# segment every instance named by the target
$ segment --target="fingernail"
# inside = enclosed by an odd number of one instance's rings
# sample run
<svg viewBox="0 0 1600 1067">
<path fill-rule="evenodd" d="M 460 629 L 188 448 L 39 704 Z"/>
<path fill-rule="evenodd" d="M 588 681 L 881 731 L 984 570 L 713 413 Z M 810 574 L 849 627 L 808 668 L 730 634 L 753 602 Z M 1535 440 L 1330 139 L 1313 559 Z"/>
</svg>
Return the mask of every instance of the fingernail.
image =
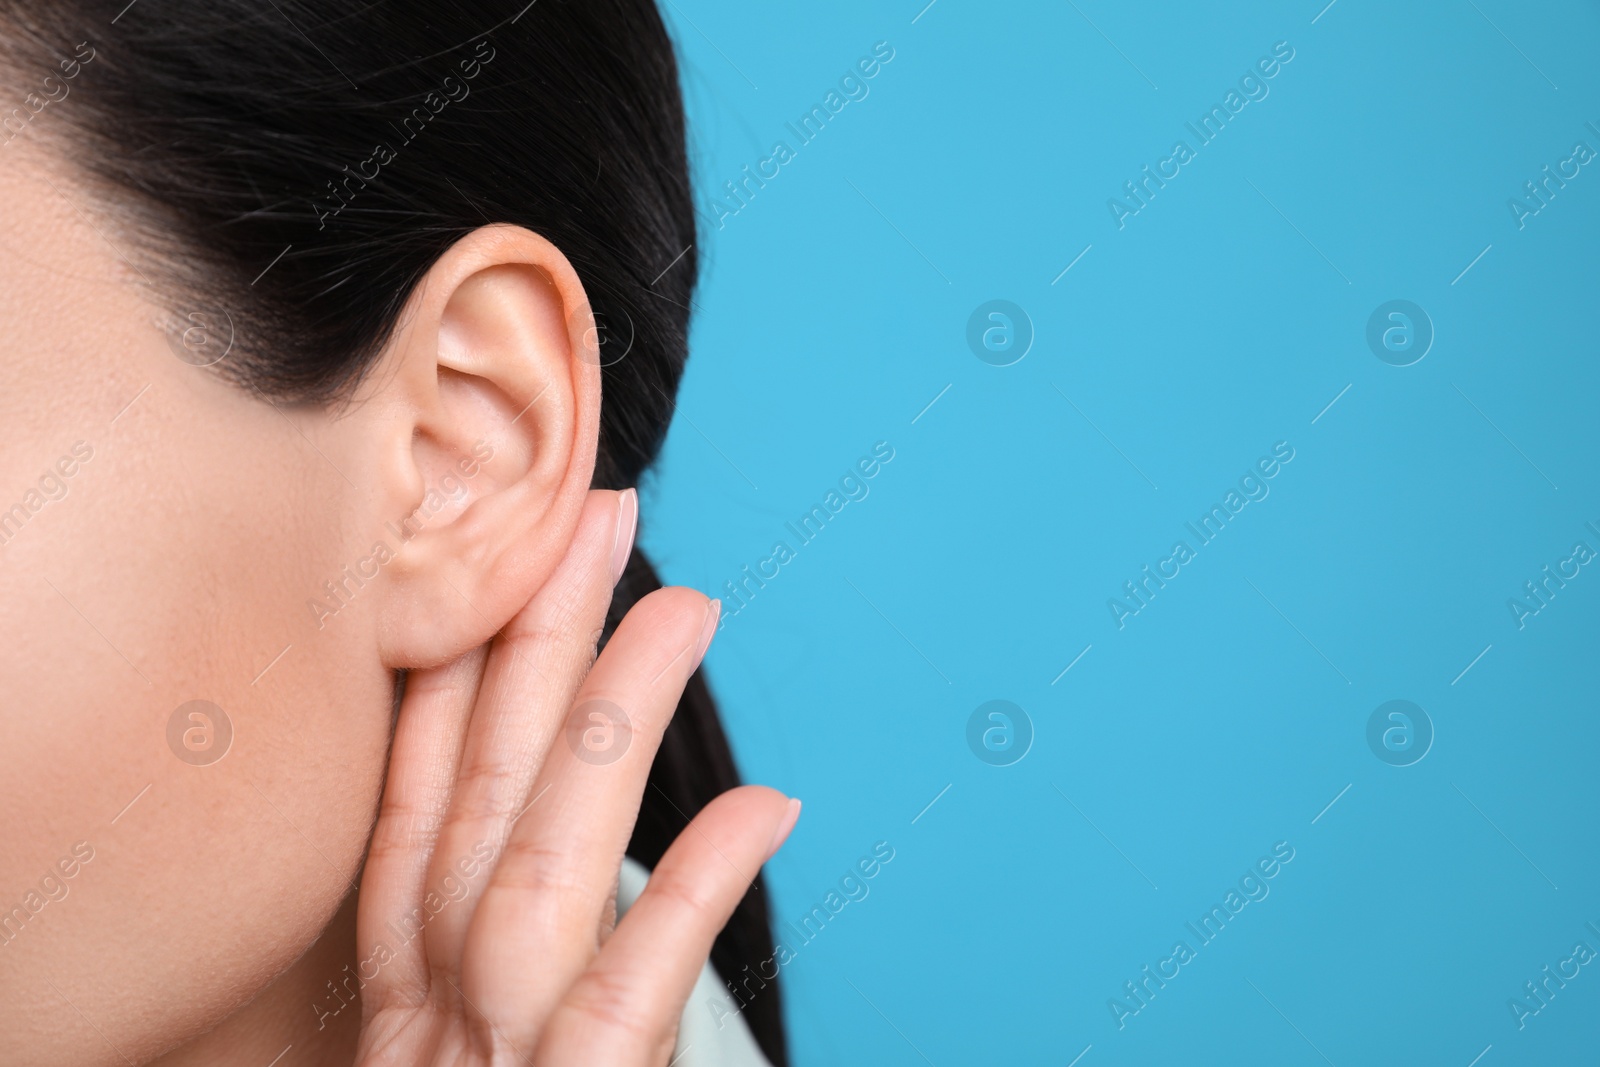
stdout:
<svg viewBox="0 0 1600 1067">
<path fill-rule="evenodd" d="M 638 509 L 637 489 L 629 488 L 619 494 L 615 534 L 611 563 L 613 585 L 620 579 L 632 551 L 637 529 Z"/>
<path fill-rule="evenodd" d="M 720 599 L 712 599 L 709 603 L 705 622 L 701 633 L 697 641 L 693 656 L 694 665 L 691 669 L 691 673 L 698 668 L 706 653 L 716 630 L 722 605 Z"/>
<path fill-rule="evenodd" d="M 783 818 L 774 833 L 763 861 L 769 860 L 781 847 L 785 842 L 796 824 L 801 811 L 802 803 L 799 798 L 791 798 Z"/>
</svg>

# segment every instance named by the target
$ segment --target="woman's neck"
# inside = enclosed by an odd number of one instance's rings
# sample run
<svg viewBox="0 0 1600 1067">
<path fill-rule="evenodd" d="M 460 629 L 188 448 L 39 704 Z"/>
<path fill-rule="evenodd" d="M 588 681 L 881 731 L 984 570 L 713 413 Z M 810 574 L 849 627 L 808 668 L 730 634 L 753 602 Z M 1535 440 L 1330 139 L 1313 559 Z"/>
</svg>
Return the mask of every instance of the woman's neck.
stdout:
<svg viewBox="0 0 1600 1067">
<path fill-rule="evenodd" d="M 219 1063 L 257 1064 L 275 1067 L 350 1067 L 354 1060 L 361 1019 L 361 1005 L 330 992 L 329 983 L 356 962 L 355 941 L 356 896 L 351 893 L 317 942 L 285 972 L 245 1006 L 221 1022 L 216 1028 L 151 1062 L 150 1067 L 203 1067 Z"/>
</svg>

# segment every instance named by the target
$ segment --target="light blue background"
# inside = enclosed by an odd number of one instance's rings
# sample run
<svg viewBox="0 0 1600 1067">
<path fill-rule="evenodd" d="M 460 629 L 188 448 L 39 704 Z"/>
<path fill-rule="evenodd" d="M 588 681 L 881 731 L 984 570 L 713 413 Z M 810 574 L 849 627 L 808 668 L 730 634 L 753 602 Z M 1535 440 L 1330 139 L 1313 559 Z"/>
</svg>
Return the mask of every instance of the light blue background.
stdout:
<svg viewBox="0 0 1600 1067">
<path fill-rule="evenodd" d="M 746 776 L 804 798 L 800 827 L 769 868 L 778 919 L 797 922 L 877 840 L 897 855 L 783 972 L 798 1064 L 1119 1064 L 1535 1064 L 1591 1062 L 1600 1046 L 1600 963 L 1588 965 L 1520 1031 L 1506 1002 L 1600 926 L 1595 638 L 1600 617 L 1600 566 L 1586 567 L 1519 631 L 1506 602 L 1600 521 L 1594 317 L 1600 162 L 1590 163 L 1520 231 L 1506 202 L 1581 140 L 1600 151 L 1600 14 L 1593 3 L 1231 3 L 1224 6 L 938 2 L 752 4 L 674 0 L 663 5 L 682 48 L 704 231 L 693 355 L 659 477 L 647 491 L 644 542 L 669 579 L 717 595 L 779 540 L 880 439 L 896 458 L 719 633 L 708 664 Z M 1106 605 L 1279 440 L 1296 450 L 1269 488 L 1120 631 Z M 1159 958 L 1277 841 L 1297 850 L 1269 887 L 1120 1031 L 1106 1002 Z M 1214 141 L 1120 231 L 1105 202 L 1159 158 L 1279 40 L 1296 54 Z M 879 40 L 896 56 L 749 204 L 717 230 L 710 197 L 757 160 Z M 1406 369 L 1380 363 L 1363 339 L 1372 309 L 1395 297 L 1420 303 L 1437 331 L 1428 357 Z M 1425 707 L 1438 736 L 1423 761 L 1402 769 L 1378 761 L 1364 739 L 1372 709 L 1397 697 Z M 1009 768 L 986 766 L 966 746 L 967 716 L 991 698 L 1019 703 L 1037 732 L 1029 755 Z M 996 297 L 1027 309 L 1037 340 L 1016 366 L 987 366 L 965 344 L 968 314 Z"/>
</svg>

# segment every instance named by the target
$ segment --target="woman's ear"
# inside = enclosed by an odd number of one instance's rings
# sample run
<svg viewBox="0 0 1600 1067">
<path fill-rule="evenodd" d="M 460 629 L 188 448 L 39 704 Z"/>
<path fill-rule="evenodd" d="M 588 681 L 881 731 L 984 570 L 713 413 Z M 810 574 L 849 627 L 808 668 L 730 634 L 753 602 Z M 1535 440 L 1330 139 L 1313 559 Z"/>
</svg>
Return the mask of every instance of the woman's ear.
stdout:
<svg viewBox="0 0 1600 1067">
<path fill-rule="evenodd" d="M 379 652 L 386 667 L 409 668 L 440 664 L 487 640 L 530 600 L 568 551 L 595 466 L 601 396 L 601 376 L 592 315 L 577 273 L 563 254 L 547 240 L 519 227 L 496 224 L 462 238 L 434 264 L 414 292 L 363 399 L 379 438 L 373 468 L 382 498 L 392 559 L 380 562 L 387 577 L 377 616 Z"/>
</svg>

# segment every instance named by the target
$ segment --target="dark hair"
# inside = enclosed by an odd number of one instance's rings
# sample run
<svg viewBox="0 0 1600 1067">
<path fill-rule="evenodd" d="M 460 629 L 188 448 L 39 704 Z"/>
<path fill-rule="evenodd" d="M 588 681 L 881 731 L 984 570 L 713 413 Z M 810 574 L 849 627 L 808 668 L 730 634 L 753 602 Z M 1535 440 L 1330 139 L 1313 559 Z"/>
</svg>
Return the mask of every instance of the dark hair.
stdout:
<svg viewBox="0 0 1600 1067">
<path fill-rule="evenodd" d="M 108 20 L 104 4 L 0 0 L 7 65 L 42 87 L 10 118 L 0 114 L 0 140 L 32 132 L 56 139 L 110 206 L 141 270 L 156 279 L 177 330 L 197 321 L 231 331 L 232 347 L 213 371 L 274 402 L 329 403 L 345 397 L 375 361 L 417 281 L 452 243 L 486 222 L 517 224 L 550 239 L 573 263 L 602 324 L 603 401 L 596 487 L 636 485 L 663 443 L 686 356 L 689 309 L 697 268 L 682 105 L 673 46 L 652 0 L 541 0 L 526 6 L 470 0 L 390 0 L 331 8 L 301 0 L 137 0 Z M 654 764 L 629 853 L 649 867 L 705 802 L 739 781 L 710 693 L 697 673 L 688 686 Z M 711 959 L 725 979 L 773 954 L 765 892 L 758 879 L 717 942 Z M 766 988 L 742 1012 L 770 1061 L 787 1063 L 776 988 Z M 607 628 L 660 580 L 638 551 L 619 586 Z"/>
</svg>

